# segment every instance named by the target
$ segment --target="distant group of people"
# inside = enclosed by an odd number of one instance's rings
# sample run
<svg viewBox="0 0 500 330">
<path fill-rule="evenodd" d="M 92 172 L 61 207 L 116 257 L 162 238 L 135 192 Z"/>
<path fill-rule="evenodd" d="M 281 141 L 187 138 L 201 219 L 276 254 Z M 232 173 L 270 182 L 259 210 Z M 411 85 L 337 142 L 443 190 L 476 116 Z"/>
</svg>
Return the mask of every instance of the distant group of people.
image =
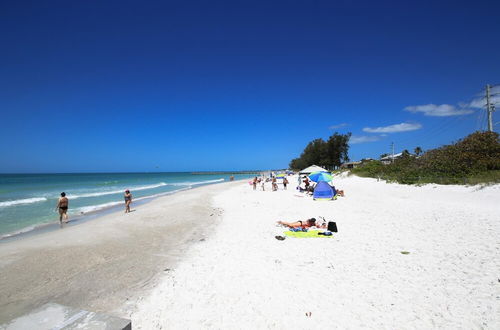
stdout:
<svg viewBox="0 0 500 330">
<path fill-rule="evenodd" d="M 69 206 L 69 200 L 65 192 L 63 192 L 59 195 L 61 196 L 58 200 L 57 204 L 56 205 L 56 209 L 59 213 L 59 218 L 61 227 L 63 223 L 65 223 L 69 222 L 68 210 Z M 125 209 L 125 213 L 131 213 L 130 206 L 132 202 L 132 196 L 131 191 L 127 189 L 124 193 Z"/>
<path fill-rule="evenodd" d="M 274 175 L 272 178 L 262 178 L 255 177 L 252 181 L 253 190 L 256 190 L 258 185 L 260 184 L 262 191 L 265 191 L 265 183 L 271 181 L 272 192 L 273 191 L 277 191 L 278 189 L 277 179 Z M 287 191 L 287 186 L 289 182 L 287 178 L 283 176 L 282 183 L 285 191 L 286 189 Z"/>
<path fill-rule="evenodd" d="M 278 184 L 276 176 L 271 177 L 273 178 L 265 177 L 267 178 L 261 177 L 256 176 L 250 183 L 252 184 L 253 190 L 257 190 L 259 184 L 263 192 L 265 189 L 265 182 L 271 182 L 272 191 L 278 191 Z M 296 189 L 301 192 L 305 192 L 309 194 L 313 194 L 316 186 L 316 182 L 310 180 L 308 176 L 299 177 L 299 184 Z M 283 189 L 287 191 L 287 186 L 289 182 L 286 176 L 282 178 Z M 336 189 L 334 186 L 330 186 L 334 189 L 335 194 L 344 197 L 344 191 Z"/>
</svg>

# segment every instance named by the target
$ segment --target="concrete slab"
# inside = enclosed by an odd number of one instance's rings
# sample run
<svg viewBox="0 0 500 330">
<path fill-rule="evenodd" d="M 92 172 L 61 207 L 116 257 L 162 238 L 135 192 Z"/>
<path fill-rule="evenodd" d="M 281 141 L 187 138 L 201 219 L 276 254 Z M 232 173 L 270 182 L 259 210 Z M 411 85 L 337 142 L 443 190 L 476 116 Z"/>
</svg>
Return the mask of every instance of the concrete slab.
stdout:
<svg viewBox="0 0 500 330">
<path fill-rule="evenodd" d="M 96 313 L 72 308 L 54 303 L 48 303 L 29 313 L 4 324 L 0 325 L 0 329 L 5 330 L 24 330 L 28 329 L 51 330 L 67 330 L 74 329 L 97 330 L 131 330 L 131 321 L 126 319 L 115 317 L 100 313 Z"/>
</svg>

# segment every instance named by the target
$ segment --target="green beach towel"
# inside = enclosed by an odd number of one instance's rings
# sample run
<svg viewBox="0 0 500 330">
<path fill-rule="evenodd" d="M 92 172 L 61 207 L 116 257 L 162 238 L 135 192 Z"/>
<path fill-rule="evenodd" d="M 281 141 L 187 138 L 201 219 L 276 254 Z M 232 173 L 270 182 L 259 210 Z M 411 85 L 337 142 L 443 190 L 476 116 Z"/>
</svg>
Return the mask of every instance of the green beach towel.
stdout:
<svg viewBox="0 0 500 330">
<path fill-rule="evenodd" d="M 333 236 L 334 235 L 330 236 L 318 235 L 319 230 L 309 230 L 311 231 L 303 232 L 301 231 L 297 232 L 289 231 L 285 231 L 284 234 L 289 237 L 304 238 L 332 238 Z"/>
</svg>

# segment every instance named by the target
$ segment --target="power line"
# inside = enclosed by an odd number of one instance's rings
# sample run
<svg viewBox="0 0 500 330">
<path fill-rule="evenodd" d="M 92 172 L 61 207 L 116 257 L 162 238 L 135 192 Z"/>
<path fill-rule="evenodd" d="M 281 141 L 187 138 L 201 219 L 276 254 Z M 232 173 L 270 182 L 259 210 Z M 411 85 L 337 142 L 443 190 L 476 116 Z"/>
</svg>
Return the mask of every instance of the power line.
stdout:
<svg viewBox="0 0 500 330">
<path fill-rule="evenodd" d="M 463 118 L 460 116 L 456 116 L 448 120 L 444 120 L 419 133 L 415 136 L 397 140 L 399 146 L 411 144 L 417 145 L 426 140 L 440 136 L 446 132 L 452 127 L 457 125 Z M 495 106 L 497 99 L 495 96 L 500 95 L 500 92 L 492 92 L 492 89 L 496 89 L 499 85 L 486 85 L 486 95 L 480 98 L 482 99 L 486 99 L 486 107 L 487 111 L 478 111 L 478 115 L 476 117 L 476 130 L 485 130 L 487 125 L 490 132 L 499 122 L 493 124 L 493 113 L 495 110 Z M 473 129 L 474 126 L 470 127 Z"/>
<path fill-rule="evenodd" d="M 459 118 L 459 115 L 454 117 L 447 117 L 429 128 L 430 129 L 423 130 L 415 136 L 398 139 L 397 141 L 400 146 L 412 144 L 414 147 L 417 146 L 422 145 L 422 143 L 432 139 L 440 136 L 449 130 L 448 129 L 456 125 L 463 118 Z"/>
<path fill-rule="evenodd" d="M 480 111 L 477 113 L 476 120 L 476 125 L 475 127 L 476 131 L 481 130 L 482 130 L 482 124 L 483 116 L 486 114 L 482 111 Z"/>
<path fill-rule="evenodd" d="M 477 114 L 476 124 L 475 129 L 476 127 L 476 131 L 484 131 L 486 127 L 487 121 L 487 113 L 484 111 L 480 110 Z"/>
</svg>

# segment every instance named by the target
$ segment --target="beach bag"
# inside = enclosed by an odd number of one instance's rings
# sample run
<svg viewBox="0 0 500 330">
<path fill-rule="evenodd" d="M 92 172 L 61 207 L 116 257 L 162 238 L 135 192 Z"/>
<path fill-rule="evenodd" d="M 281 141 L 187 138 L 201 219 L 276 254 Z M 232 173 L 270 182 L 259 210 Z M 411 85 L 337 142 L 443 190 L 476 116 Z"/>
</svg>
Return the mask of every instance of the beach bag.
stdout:
<svg viewBox="0 0 500 330">
<path fill-rule="evenodd" d="M 327 227 L 328 231 L 334 232 L 338 232 L 337 227 L 335 222 L 328 222 L 328 226 Z"/>
</svg>

